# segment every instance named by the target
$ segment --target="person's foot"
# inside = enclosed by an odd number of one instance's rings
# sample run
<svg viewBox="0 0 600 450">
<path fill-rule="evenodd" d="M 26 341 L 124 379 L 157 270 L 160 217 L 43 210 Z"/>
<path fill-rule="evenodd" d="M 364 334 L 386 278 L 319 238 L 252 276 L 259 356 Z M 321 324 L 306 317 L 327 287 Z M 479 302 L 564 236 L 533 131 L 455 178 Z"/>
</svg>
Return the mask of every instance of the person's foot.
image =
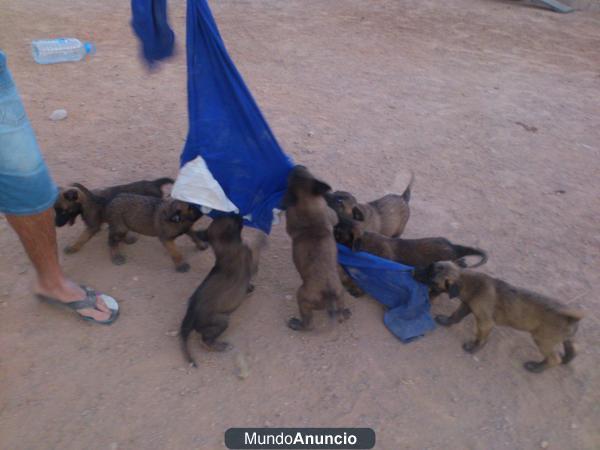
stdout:
<svg viewBox="0 0 600 450">
<path fill-rule="evenodd" d="M 86 292 L 79 285 L 69 280 L 65 280 L 61 285 L 53 287 L 45 287 L 38 283 L 35 290 L 35 294 L 41 294 L 66 303 L 79 301 L 86 298 Z M 81 315 L 87 317 L 91 317 L 96 320 L 101 321 L 108 320 L 111 316 L 111 312 L 103 300 L 100 293 L 97 292 L 95 308 L 87 308 L 76 311 Z"/>
</svg>

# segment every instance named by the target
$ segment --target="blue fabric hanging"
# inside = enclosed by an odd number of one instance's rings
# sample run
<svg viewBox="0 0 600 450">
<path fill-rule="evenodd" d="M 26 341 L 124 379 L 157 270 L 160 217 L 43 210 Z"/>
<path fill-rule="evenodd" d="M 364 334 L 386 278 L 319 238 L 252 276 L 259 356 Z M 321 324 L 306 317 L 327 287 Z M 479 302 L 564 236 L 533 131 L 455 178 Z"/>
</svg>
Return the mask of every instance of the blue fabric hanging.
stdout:
<svg viewBox="0 0 600 450">
<path fill-rule="evenodd" d="M 248 224 L 269 233 L 273 219 L 273 210 L 278 208 L 286 188 L 287 175 L 294 163 L 283 152 L 230 57 L 226 49 L 206 0 L 187 0 L 187 52 L 189 132 L 181 158 L 180 172 L 172 191 L 173 197 L 203 206 L 220 212 L 235 212 L 245 216 Z M 145 57 L 149 54 L 155 58 L 161 53 L 154 50 L 166 48 L 164 27 L 166 15 L 165 0 L 132 0 L 134 30 L 143 43 Z M 148 11 L 160 12 L 160 17 L 157 21 L 148 19 Z"/>
<path fill-rule="evenodd" d="M 338 260 L 353 280 L 366 292 L 386 307 L 384 322 L 387 328 L 397 337 L 404 342 L 409 342 L 435 328 L 435 324 L 430 313 L 430 306 L 427 286 L 415 281 L 412 275 L 413 268 L 364 252 L 353 252 L 345 246 L 338 244 Z"/>
</svg>

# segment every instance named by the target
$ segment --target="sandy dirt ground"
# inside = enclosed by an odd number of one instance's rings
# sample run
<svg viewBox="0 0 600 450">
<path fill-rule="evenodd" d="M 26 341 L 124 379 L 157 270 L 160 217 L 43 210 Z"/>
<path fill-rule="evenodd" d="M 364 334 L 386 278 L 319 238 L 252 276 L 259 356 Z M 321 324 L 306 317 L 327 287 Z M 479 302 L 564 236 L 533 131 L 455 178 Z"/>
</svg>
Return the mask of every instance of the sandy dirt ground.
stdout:
<svg viewBox="0 0 600 450">
<path fill-rule="evenodd" d="M 68 275 L 114 295 L 122 304 L 122 318 L 111 328 L 91 325 L 35 301 L 30 294 L 34 273 L 7 222 L 0 218 L 0 439 L 1 449 L 221 449 L 225 429 L 234 426 L 292 426 L 373 427 L 377 434 L 377 449 L 600 449 L 600 297 L 600 13 L 585 12 L 559 15 L 511 1 L 467 0 L 223 1 L 211 3 L 231 54 L 287 153 L 338 188 L 351 190 L 364 200 L 403 190 L 411 169 L 417 174 L 406 237 L 439 235 L 490 251 L 490 261 L 481 270 L 581 306 L 587 313 L 578 333 L 579 354 L 572 364 L 535 376 L 523 370 L 522 362 L 539 356 L 528 334 L 498 328 L 476 358 L 463 352 L 460 345 L 472 332 L 472 319 L 404 346 L 383 327 L 381 307 L 372 299 L 349 300 L 353 315 L 348 323 L 332 326 L 322 317 L 314 331 L 303 334 L 290 330 L 284 322 L 297 311 L 293 296 L 300 281 L 291 261 L 290 242 L 282 225 L 275 226 L 262 262 L 255 292 L 235 314 L 225 337 L 235 349 L 225 354 L 205 353 L 195 337 L 191 343 L 201 366 L 196 371 L 185 367 L 174 333 L 183 315 L 187 298 L 212 266 L 212 254 L 198 252 L 187 238 L 179 240 L 193 268 L 188 274 L 175 273 L 166 253 L 156 239 L 146 238 L 127 248 L 128 264 L 118 268 L 109 262 L 105 230 L 77 255 L 61 256 Z M 185 3 L 171 0 L 171 16 L 179 41 L 179 55 L 152 75 L 139 63 L 137 44 L 129 28 L 128 1 L 0 0 L 0 47 L 8 53 L 10 65 L 48 163 L 58 184 L 79 181 L 93 187 L 177 173 L 178 157 L 187 129 L 184 41 Z M 49 66 L 35 65 L 30 54 L 30 40 L 51 36 L 74 36 L 97 43 L 97 54 L 86 62 Z M 82 225 L 58 230 L 60 248 L 75 239 Z M 250 371 L 245 380 L 236 378 L 236 359 L 242 354 Z M 457 304 L 443 297 L 433 305 L 434 312 L 450 312 Z M 51 122 L 47 116 L 57 108 L 68 109 L 68 119 Z"/>
</svg>

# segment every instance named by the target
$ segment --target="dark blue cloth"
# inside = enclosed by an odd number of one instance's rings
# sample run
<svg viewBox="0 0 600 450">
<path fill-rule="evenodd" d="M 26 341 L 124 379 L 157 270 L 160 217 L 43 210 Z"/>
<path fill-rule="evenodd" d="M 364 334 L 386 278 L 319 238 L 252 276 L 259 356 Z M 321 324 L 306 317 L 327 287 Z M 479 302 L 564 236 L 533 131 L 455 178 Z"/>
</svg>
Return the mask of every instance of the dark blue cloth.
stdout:
<svg viewBox="0 0 600 450">
<path fill-rule="evenodd" d="M 206 0 L 188 0 L 187 21 L 188 99 L 190 128 L 181 160 L 182 166 L 199 155 L 203 157 L 209 169 L 228 197 L 239 209 L 242 215 L 252 214 L 250 223 L 268 233 L 272 222 L 272 209 L 278 208 L 286 188 L 287 176 L 293 164 L 282 150 L 230 57 L 226 49 Z"/>
<path fill-rule="evenodd" d="M 157 61 L 167 58 L 173 54 L 175 41 L 175 36 L 168 22 L 168 18 L 166 0 L 132 0 L 131 4 L 132 12 L 132 18 L 131 25 L 142 44 L 142 54 L 149 65 L 153 65 Z"/>
<path fill-rule="evenodd" d="M 412 275 L 413 268 L 364 252 L 353 252 L 345 246 L 338 244 L 338 261 L 358 286 L 386 307 L 384 322 L 387 328 L 403 342 L 408 342 L 423 335 L 436 327 L 429 312 L 430 306 L 427 286 L 415 281 Z"/>
</svg>

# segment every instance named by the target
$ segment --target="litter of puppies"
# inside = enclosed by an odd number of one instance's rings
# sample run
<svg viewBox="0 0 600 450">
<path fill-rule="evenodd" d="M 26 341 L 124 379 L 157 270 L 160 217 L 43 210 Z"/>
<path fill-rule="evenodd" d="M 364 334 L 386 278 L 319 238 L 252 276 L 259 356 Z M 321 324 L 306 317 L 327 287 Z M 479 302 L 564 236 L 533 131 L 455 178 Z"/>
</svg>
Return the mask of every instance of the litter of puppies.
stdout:
<svg viewBox="0 0 600 450">
<path fill-rule="evenodd" d="M 287 323 L 292 330 L 305 331 L 312 329 L 314 311 L 323 310 L 340 323 L 350 319 L 352 313 L 345 305 L 345 294 L 359 296 L 364 293 L 359 284 L 338 263 L 337 242 L 354 252 L 364 252 L 392 261 L 414 267 L 414 279 L 428 287 L 431 299 L 443 294 L 460 299 L 460 305 L 451 316 L 435 316 L 437 324 L 447 327 L 458 323 L 472 313 L 476 323 L 476 338 L 464 343 L 463 350 L 473 353 L 484 347 L 495 324 L 529 332 L 543 357 L 542 361 L 526 361 L 523 366 L 530 372 L 538 373 L 555 366 L 569 363 L 576 355 L 574 337 L 583 313 L 546 296 L 518 287 L 473 269 L 486 263 L 489 255 L 479 248 L 455 244 L 442 237 L 407 239 L 401 237 L 410 216 L 410 205 L 414 174 L 402 195 L 390 194 L 369 203 L 359 203 L 353 194 L 343 191 L 332 192 L 329 184 L 317 178 L 305 167 L 298 165 L 291 170 L 281 208 L 285 211 L 287 232 L 292 242 L 292 259 L 302 281 L 296 293 L 299 316 L 290 318 Z M 178 272 L 187 272 L 190 268 L 175 244 L 176 237 L 186 234 L 200 250 L 210 247 L 215 255 L 214 266 L 189 299 L 179 334 L 184 359 L 194 367 L 196 363 L 187 344 L 191 333 L 196 330 L 207 350 L 224 351 L 232 346 L 218 339 L 229 326 L 229 317 L 254 290 L 252 280 L 258 269 L 259 256 L 266 243 L 266 235 L 257 229 L 253 240 L 242 239 L 243 217 L 233 214 L 215 217 L 206 230 L 193 231 L 192 227 L 203 215 L 198 206 L 162 195 L 162 185 L 173 183 L 170 177 L 90 190 L 78 182 L 62 189 L 55 204 L 55 226 L 74 225 L 78 216 L 82 217 L 85 228 L 75 243 L 64 248 L 67 254 L 77 253 L 107 222 L 109 230 L 108 242 L 112 262 L 118 265 L 125 262 L 120 243 L 133 244 L 136 240 L 132 233 L 158 237 L 168 252 Z M 245 360 L 240 371 L 240 379 L 248 375 Z M 480 258 L 475 264 L 467 265 L 466 258 L 474 256 Z M 560 355 L 555 348 L 563 346 L 564 354 Z"/>
</svg>

